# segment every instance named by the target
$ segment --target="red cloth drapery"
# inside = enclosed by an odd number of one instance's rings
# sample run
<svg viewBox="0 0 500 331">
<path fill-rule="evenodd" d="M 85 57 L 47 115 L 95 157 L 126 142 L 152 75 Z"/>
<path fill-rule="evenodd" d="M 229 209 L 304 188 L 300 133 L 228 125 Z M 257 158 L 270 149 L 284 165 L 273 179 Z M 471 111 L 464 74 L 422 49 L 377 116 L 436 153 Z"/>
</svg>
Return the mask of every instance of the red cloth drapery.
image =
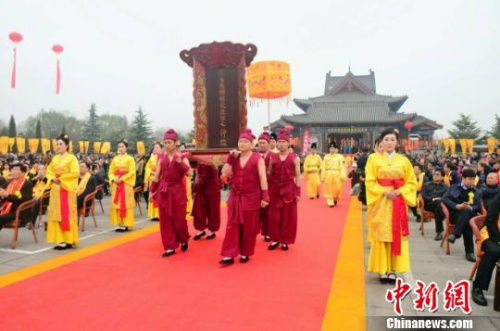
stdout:
<svg viewBox="0 0 500 331">
<path fill-rule="evenodd" d="M 121 219 L 126 217 L 126 205 L 125 184 L 123 181 L 118 184 L 117 183 L 117 187 L 114 199 L 114 203 L 120 205 L 120 211 L 119 215 Z M 121 177 L 127 173 L 129 172 L 125 170 L 118 170 L 116 171 L 115 172 L 115 176 Z"/>
<path fill-rule="evenodd" d="M 393 201 L 392 224 L 392 232 L 393 236 L 392 255 L 401 255 L 401 236 L 408 236 L 409 232 L 408 219 L 406 207 L 403 197 L 400 195 Z M 382 186 L 389 187 L 393 187 L 394 189 L 398 189 L 404 185 L 404 179 L 400 178 L 401 179 L 378 179 L 378 184 Z"/>
</svg>

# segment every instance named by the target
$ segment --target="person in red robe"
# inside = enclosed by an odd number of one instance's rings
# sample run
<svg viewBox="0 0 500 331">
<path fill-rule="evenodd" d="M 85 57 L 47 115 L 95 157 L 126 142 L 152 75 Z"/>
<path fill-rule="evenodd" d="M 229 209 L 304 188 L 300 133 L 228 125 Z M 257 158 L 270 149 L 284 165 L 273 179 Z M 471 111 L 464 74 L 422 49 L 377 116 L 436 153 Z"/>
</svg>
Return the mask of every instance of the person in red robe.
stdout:
<svg viewBox="0 0 500 331">
<path fill-rule="evenodd" d="M 270 168 L 270 172 L 273 177 L 273 184 L 270 192 L 271 200 L 269 212 L 269 230 L 272 242 L 267 249 L 274 250 L 281 244 L 281 249 L 285 251 L 288 250 L 288 245 L 295 243 L 297 228 L 297 204 L 300 200 L 301 193 L 300 180 L 300 161 L 298 156 L 294 153 L 289 151 L 290 134 L 284 130 L 279 133 L 277 142 L 278 154 L 272 154 Z"/>
<path fill-rule="evenodd" d="M 187 202 L 186 187 L 183 181 L 185 176 L 192 176 L 192 171 L 188 159 L 181 154 L 177 149 L 176 143 L 178 139 L 178 134 L 172 129 L 165 131 L 164 138 L 166 152 L 161 153 L 158 157 L 158 161 L 156 173 L 150 188 L 152 197 L 155 199 L 159 206 L 160 233 L 164 249 L 163 257 L 168 257 L 175 254 L 175 249 L 180 245 L 183 252 L 187 251 L 189 235 L 186 217 L 186 208 Z"/>
<path fill-rule="evenodd" d="M 266 171 L 267 175 L 268 191 L 272 191 L 272 176 L 268 171 L 271 158 L 271 154 L 275 154 L 270 150 L 270 145 L 271 135 L 267 132 L 263 132 L 259 137 L 258 141 L 259 147 L 259 151 L 265 163 Z M 267 208 L 260 208 L 260 215 L 261 233 L 264 237 L 264 241 L 268 242 L 272 241 L 269 235 L 269 226 L 268 215 L 269 207 Z"/>
<path fill-rule="evenodd" d="M 221 188 L 218 168 L 212 165 L 210 165 L 199 163 L 197 167 L 197 174 L 193 192 L 194 196 L 193 208 L 191 214 L 194 219 L 194 227 L 199 232 L 192 238 L 197 241 L 206 235 L 205 229 L 208 229 L 211 233 L 205 238 L 209 240 L 216 238 L 216 233 L 220 227 L 220 214 L 221 192 Z"/>
<path fill-rule="evenodd" d="M 240 263 L 247 263 L 249 259 L 254 253 L 256 242 L 256 238 L 259 231 L 259 222 L 260 208 L 266 208 L 269 203 L 269 197 L 266 174 L 265 163 L 261 156 L 257 153 L 252 151 L 252 143 L 255 138 L 250 129 L 247 129 L 241 133 L 238 143 L 238 150 L 232 150 L 223 169 L 224 175 L 232 178 L 232 186 L 227 204 L 228 218 L 225 237 L 223 242 L 221 254 L 223 258 L 219 263 L 223 266 L 228 266 L 234 264 L 234 258 L 240 255 Z"/>
</svg>

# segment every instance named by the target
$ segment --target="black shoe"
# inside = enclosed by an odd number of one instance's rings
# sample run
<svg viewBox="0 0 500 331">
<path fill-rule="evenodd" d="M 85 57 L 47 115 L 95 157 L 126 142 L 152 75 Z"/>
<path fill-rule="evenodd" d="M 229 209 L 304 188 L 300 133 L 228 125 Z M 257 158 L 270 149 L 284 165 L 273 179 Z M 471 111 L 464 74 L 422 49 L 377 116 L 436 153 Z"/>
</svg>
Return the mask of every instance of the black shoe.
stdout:
<svg viewBox="0 0 500 331">
<path fill-rule="evenodd" d="M 387 276 L 387 283 L 390 284 L 394 284 L 396 283 L 397 275 L 394 273 L 389 273 Z"/>
<path fill-rule="evenodd" d="M 121 233 L 129 231 L 129 228 L 127 227 L 123 227 L 125 228 L 119 228 L 114 231 L 117 232 Z"/>
<path fill-rule="evenodd" d="M 483 290 L 478 288 L 473 288 L 472 293 L 472 298 L 475 303 L 482 306 L 487 306 L 487 301 L 483 293 Z"/>
<path fill-rule="evenodd" d="M 450 234 L 452 235 L 449 235 L 448 240 L 450 243 L 454 244 L 457 238 L 456 237 L 454 234 Z"/>
<path fill-rule="evenodd" d="M 442 240 L 443 236 L 443 233 L 441 232 L 439 233 L 437 233 L 434 239 L 435 241 L 439 241 Z"/>
<path fill-rule="evenodd" d="M 150 221 L 157 222 L 160 220 L 157 218 L 153 218 L 151 219 L 150 220 Z"/>
<path fill-rule="evenodd" d="M 286 244 L 282 244 L 281 246 L 281 250 L 286 251 L 289 249 L 288 245 Z"/>
<path fill-rule="evenodd" d="M 476 257 L 474 253 L 466 253 L 466 260 L 470 262 L 474 262 L 475 264 L 476 260 Z"/>
<path fill-rule="evenodd" d="M 274 242 L 268 246 L 268 250 L 270 250 L 271 251 L 276 249 L 279 245 L 279 243 L 278 242 Z"/>
<path fill-rule="evenodd" d="M 271 240 L 270 236 L 265 236 L 264 239 L 265 242 L 271 242 Z"/>
<path fill-rule="evenodd" d="M 71 244 L 65 244 L 62 246 L 55 246 L 54 249 L 57 250 L 64 250 L 69 249 L 73 247 Z"/>
<path fill-rule="evenodd" d="M 240 258 L 240 262 L 243 263 L 248 263 L 250 258 L 247 256 L 241 256 Z"/>
<path fill-rule="evenodd" d="M 388 283 L 388 279 L 387 274 L 383 274 L 385 275 L 379 275 L 379 282 L 382 284 L 386 284 Z"/>
<path fill-rule="evenodd" d="M 216 238 L 216 233 L 214 233 L 216 232 L 212 233 L 206 237 L 207 240 L 211 240 L 215 238 Z"/>
<path fill-rule="evenodd" d="M 421 222 L 421 217 L 419 216 L 417 216 L 415 220 L 417 223 Z"/>
<path fill-rule="evenodd" d="M 186 242 L 187 243 L 182 243 L 181 246 L 181 250 L 182 252 L 186 252 L 188 249 L 188 243 Z"/>
<path fill-rule="evenodd" d="M 162 257 L 165 258 L 175 254 L 175 250 L 169 250 L 162 254 Z"/>
<path fill-rule="evenodd" d="M 219 263 L 220 265 L 225 266 L 229 266 L 233 264 L 234 264 L 234 260 L 233 258 L 225 259 L 227 258 L 220 260 Z"/>
<path fill-rule="evenodd" d="M 194 236 L 193 239 L 194 240 L 198 240 L 202 238 L 202 237 L 206 235 L 206 232 L 205 231 L 201 231 L 201 232 Z"/>
<path fill-rule="evenodd" d="M 316 197 L 317 198 L 321 197 L 320 196 L 319 193 Z"/>
</svg>

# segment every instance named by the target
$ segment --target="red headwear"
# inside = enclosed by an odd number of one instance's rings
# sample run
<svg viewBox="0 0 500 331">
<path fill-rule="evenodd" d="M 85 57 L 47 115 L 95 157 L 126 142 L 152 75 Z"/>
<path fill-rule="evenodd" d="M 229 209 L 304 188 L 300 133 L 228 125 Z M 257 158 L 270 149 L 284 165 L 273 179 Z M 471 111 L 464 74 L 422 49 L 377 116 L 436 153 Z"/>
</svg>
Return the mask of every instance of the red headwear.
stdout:
<svg viewBox="0 0 500 331">
<path fill-rule="evenodd" d="M 246 139 L 250 141 L 252 143 L 255 138 L 255 137 L 252 132 L 251 129 L 246 129 L 240 134 L 239 139 Z"/>
<path fill-rule="evenodd" d="M 169 129 L 165 132 L 164 136 L 164 140 L 171 140 L 176 141 L 178 140 L 178 136 L 174 129 Z"/>
<path fill-rule="evenodd" d="M 258 140 L 266 140 L 268 142 L 270 141 L 271 137 L 269 133 L 268 132 L 264 132 L 259 136 Z"/>
<path fill-rule="evenodd" d="M 281 140 L 283 140 L 289 142 L 290 140 L 290 136 L 288 132 L 289 131 L 283 130 L 278 134 L 278 141 Z"/>
</svg>

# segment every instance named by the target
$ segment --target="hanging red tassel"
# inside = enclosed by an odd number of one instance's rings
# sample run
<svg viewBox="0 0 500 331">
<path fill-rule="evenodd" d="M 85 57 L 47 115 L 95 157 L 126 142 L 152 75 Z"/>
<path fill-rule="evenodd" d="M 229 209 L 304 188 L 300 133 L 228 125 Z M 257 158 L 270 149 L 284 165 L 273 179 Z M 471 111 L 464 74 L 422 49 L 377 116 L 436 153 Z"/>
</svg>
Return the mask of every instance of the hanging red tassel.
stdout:
<svg viewBox="0 0 500 331">
<path fill-rule="evenodd" d="M 13 62 L 13 66 L 11 78 L 11 88 L 16 88 L 16 84 L 17 64 L 17 49 L 16 45 L 22 41 L 23 37 L 20 33 L 16 32 L 11 32 L 9 35 L 9 39 L 14 43 L 13 54 L 14 57 Z"/>
<path fill-rule="evenodd" d="M 56 78 L 56 94 L 59 94 L 60 90 L 61 77 L 60 62 L 58 57 L 57 59 Z M 58 55 L 62 53 L 64 49 L 61 45 L 55 44 L 54 46 L 53 44 L 52 51 L 57 55 Z"/>
</svg>

